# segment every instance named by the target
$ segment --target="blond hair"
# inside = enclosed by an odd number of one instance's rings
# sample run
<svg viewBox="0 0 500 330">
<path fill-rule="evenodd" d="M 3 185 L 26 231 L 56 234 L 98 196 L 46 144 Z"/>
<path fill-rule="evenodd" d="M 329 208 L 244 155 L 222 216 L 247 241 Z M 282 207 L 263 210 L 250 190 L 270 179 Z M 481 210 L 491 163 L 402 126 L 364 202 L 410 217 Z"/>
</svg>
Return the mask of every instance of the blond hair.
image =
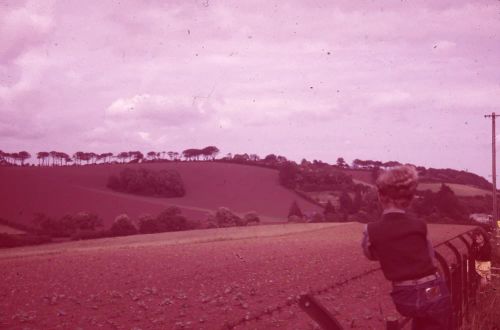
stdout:
<svg viewBox="0 0 500 330">
<path fill-rule="evenodd" d="M 377 179 L 376 183 L 381 201 L 386 203 L 390 202 L 394 204 L 394 206 L 404 208 L 408 207 L 415 193 L 418 182 L 418 174 L 416 169 L 414 166 L 406 165 L 394 167 L 381 173 Z"/>
</svg>

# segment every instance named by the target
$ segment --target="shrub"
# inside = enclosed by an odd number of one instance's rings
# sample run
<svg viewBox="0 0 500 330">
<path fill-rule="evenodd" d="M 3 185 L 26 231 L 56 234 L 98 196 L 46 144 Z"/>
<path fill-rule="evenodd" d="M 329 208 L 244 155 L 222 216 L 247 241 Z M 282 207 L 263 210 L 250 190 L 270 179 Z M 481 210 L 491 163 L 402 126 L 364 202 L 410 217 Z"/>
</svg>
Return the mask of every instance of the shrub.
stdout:
<svg viewBox="0 0 500 330">
<path fill-rule="evenodd" d="M 139 225 L 139 232 L 143 234 L 147 234 L 160 232 L 156 219 L 151 215 L 144 215 L 138 218 Z"/>
<path fill-rule="evenodd" d="M 139 218 L 139 232 L 144 234 L 177 231 L 192 229 L 196 226 L 194 222 L 188 222 L 186 218 L 181 214 L 181 209 L 175 206 L 171 206 L 162 212 L 155 218 L 150 215 L 144 215 Z"/>
<path fill-rule="evenodd" d="M 127 214 L 122 214 L 118 216 L 117 216 L 114 221 L 110 229 L 110 234 L 113 236 L 122 236 L 133 235 L 137 234 L 138 231 Z"/>
<path fill-rule="evenodd" d="M 96 214 L 88 212 L 82 211 L 74 215 L 72 219 L 75 225 L 75 228 L 79 230 L 94 230 L 98 227 L 102 227 L 103 226 L 102 219 L 99 218 Z"/>
<path fill-rule="evenodd" d="M 175 206 L 171 206 L 164 211 L 160 213 L 156 219 L 159 227 L 162 232 L 167 231 L 179 231 L 187 229 L 187 221 L 185 217 L 181 215 L 181 209 Z"/>
<path fill-rule="evenodd" d="M 95 214 L 87 212 L 80 212 L 74 215 L 66 215 L 59 219 L 55 219 L 42 213 L 36 213 L 33 222 L 37 229 L 38 233 L 51 236 L 52 237 L 68 237 L 73 235 L 78 231 L 94 231 L 98 227 L 102 227 L 102 220 Z"/>
<path fill-rule="evenodd" d="M 252 211 L 244 215 L 244 220 L 245 220 L 247 224 L 253 223 L 258 224 L 260 223 L 260 219 L 256 212 Z"/>
<path fill-rule="evenodd" d="M 244 226 L 246 226 L 247 222 L 243 219 L 234 214 L 229 208 L 223 207 L 219 207 L 216 212 L 214 217 L 218 227 Z"/>
<path fill-rule="evenodd" d="M 245 226 L 246 222 L 242 219 L 236 215 L 229 209 L 226 207 L 219 207 L 215 213 L 215 221 L 219 227 Z"/>
<path fill-rule="evenodd" d="M 122 170 L 118 176 L 113 175 L 109 177 L 107 185 L 110 189 L 122 192 L 144 195 L 152 195 L 166 197 L 181 197 L 185 195 L 185 189 L 180 174 L 174 170 L 166 170 L 154 171 L 142 168 L 138 169 L 133 169 L 127 168 Z"/>
<path fill-rule="evenodd" d="M 209 214 L 205 222 L 205 228 L 209 229 L 213 228 L 217 228 L 219 227 L 216 221 L 215 216 L 216 215 L 210 214 Z"/>
<path fill-rule="evenodd" d="M 323 214 L 325 215 L 325 217 L 329 214 L 334 214 L 335 212 L 335 208 L 331 202 L 332 201 L 328 200 L 325 206 Z"/>
</svg>

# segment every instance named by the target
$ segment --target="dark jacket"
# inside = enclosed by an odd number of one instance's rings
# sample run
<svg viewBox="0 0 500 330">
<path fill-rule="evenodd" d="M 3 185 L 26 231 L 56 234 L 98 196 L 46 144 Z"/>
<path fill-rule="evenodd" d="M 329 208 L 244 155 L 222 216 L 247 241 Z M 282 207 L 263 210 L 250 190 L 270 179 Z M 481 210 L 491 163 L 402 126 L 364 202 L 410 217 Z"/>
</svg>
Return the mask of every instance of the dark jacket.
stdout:
<svg viewBox="0 0 500 330">
<path fill-rule="evenodd" d="M 367 224 L 367 232 L 371 251 L 373 256 L 380 261 L 381 267 L 384 274 L 387 279 L 393 281 L 400 281 L 420 278 L 435 273 L 437 269 L 433 264 L 431 247 L 427 239 L 427 227 L 425 222 L 409 216 L 404 213 L 386 213 L 379 221 Z"/>
</svg>

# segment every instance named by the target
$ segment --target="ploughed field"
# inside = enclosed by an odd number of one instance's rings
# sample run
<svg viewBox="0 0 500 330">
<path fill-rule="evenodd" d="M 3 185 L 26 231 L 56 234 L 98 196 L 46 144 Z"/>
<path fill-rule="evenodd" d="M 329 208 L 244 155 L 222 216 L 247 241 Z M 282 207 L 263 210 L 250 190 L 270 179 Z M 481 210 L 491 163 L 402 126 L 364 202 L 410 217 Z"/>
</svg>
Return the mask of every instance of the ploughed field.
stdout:
<svg viewBox="0 0 500 330">
<path fill-rule="evenodd" d="M 278 171 L 259 167 L 213 162 L 167 162 L 165 163 L 130 164 L 114 164 L 54 167 L 0 167 L 0 218 L 30 224 L 35 213 L 40 212 L 54 217 L 58 217 L 83 211 L 94 212 L 103 219 L 105 224 L 109 225 L 117 215 L 127 213 L 133 220 L 144 214 L 156 215 L 167 207 L 173 205 L 179 206 L 187 219 L 202 220 L 206 219 L 208 213 L 222 206 L 227 207 L 239 214 L 255 210 L 264 222 L 277 222 L 286 220 L 291 203 L 296 199 L 303 212 L 321 211 L 320 208 L 281 186 L 278 181 Z M 117 174 L 126 167 L 133 168 L 145 168 L 153 170 L 174 169 L 180 173 L 186 189 L 186 195 L 181 198 L 148 197 L 116 192 L 106 187 L 110 175 Z"/>
<path fill-rule="evenodd" d="M 270 308 L 290 302 L 289 306 L 274 314 L 264 316 L 258 321 L 247 322 L 236 328 L 262 329 L 279 327 L 285 329 L 309 329 L 315 327 L 310 318 L 293 303 L 296 296 L 303 292 L 322 288 L 378 267 L 377 263 L 365 260 L 359 246 L 363 225 L 358 223 L 287 224 L 200 230 L 64 243 L 22 248 L 0 250 L 0 328 L 19 329 L 221 329 L 226 323 L 248 318 Z M 319 300 L 332 311 L 345 328 L 382 329 L 384 316 L 396 315 L 388 294 L 390 287 L 379 270 L 319 295 Z M 470 226 L 446 225 L 429 225 L 431 241 L 436 244 L 468 230 Z"/>
</svg>

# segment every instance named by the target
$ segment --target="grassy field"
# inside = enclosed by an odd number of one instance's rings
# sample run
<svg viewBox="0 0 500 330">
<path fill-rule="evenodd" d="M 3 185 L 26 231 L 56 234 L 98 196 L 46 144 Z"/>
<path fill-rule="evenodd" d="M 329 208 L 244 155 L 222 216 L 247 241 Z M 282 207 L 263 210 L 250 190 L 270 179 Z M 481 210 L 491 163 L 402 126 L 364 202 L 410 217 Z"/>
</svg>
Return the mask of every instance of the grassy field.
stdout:
<svg viewBox="0 0 500 330">
<path fill-rule="evenodd" d="M 486 195 L 491 194 L 491 192 L 483 189 L 466 185 L 450 183 L 444 183 L 447 185 L 454 191 L 457 196 L 466 197 L 481 195 Z M 441 186 L 441 183 L 420 183 L 417 189 L 421 191 L 430 190 L 433 192 L 438 192 Z"/>
<path fill-rule="evenodd" d="M 52 167 L 0 167 L 0 177 L 4 184 L 0 185 L 0 217 L 25 224 L 30 224 L 34 214 L 40 212 L 54 217 L 58 217 L 83 211 L 95 213 L 103 219 L 105 224 L 109 225 L 117 215 L 125 213 L 134 219 L 145 214 L 156 215 L 169 206 L 174 205 L 180 207 L 185 217 L 194 220 L 205 220 L 209 213 L 213 212 L 219 207 L 227 207 L 240 215 L 254 210 L 261 218 L 262 222 L 273 223 L 286 221 L 290 205 L 295 199 L 304 212 L 320 211 L 320 207 L 309 202 L 279 184 L 278 171 L 254 166 L 211 162 L 167 162 L 169 163 L 124 164 Z M 115 192 L 106 187 L 109 176 L 117 173 L 126 168 L 146 168 L 151 170 L 172 169 L 180 173 L 186 189 L 186 195 L 180 198 L 169 198 L 149 197 Z"/>
</svg>

